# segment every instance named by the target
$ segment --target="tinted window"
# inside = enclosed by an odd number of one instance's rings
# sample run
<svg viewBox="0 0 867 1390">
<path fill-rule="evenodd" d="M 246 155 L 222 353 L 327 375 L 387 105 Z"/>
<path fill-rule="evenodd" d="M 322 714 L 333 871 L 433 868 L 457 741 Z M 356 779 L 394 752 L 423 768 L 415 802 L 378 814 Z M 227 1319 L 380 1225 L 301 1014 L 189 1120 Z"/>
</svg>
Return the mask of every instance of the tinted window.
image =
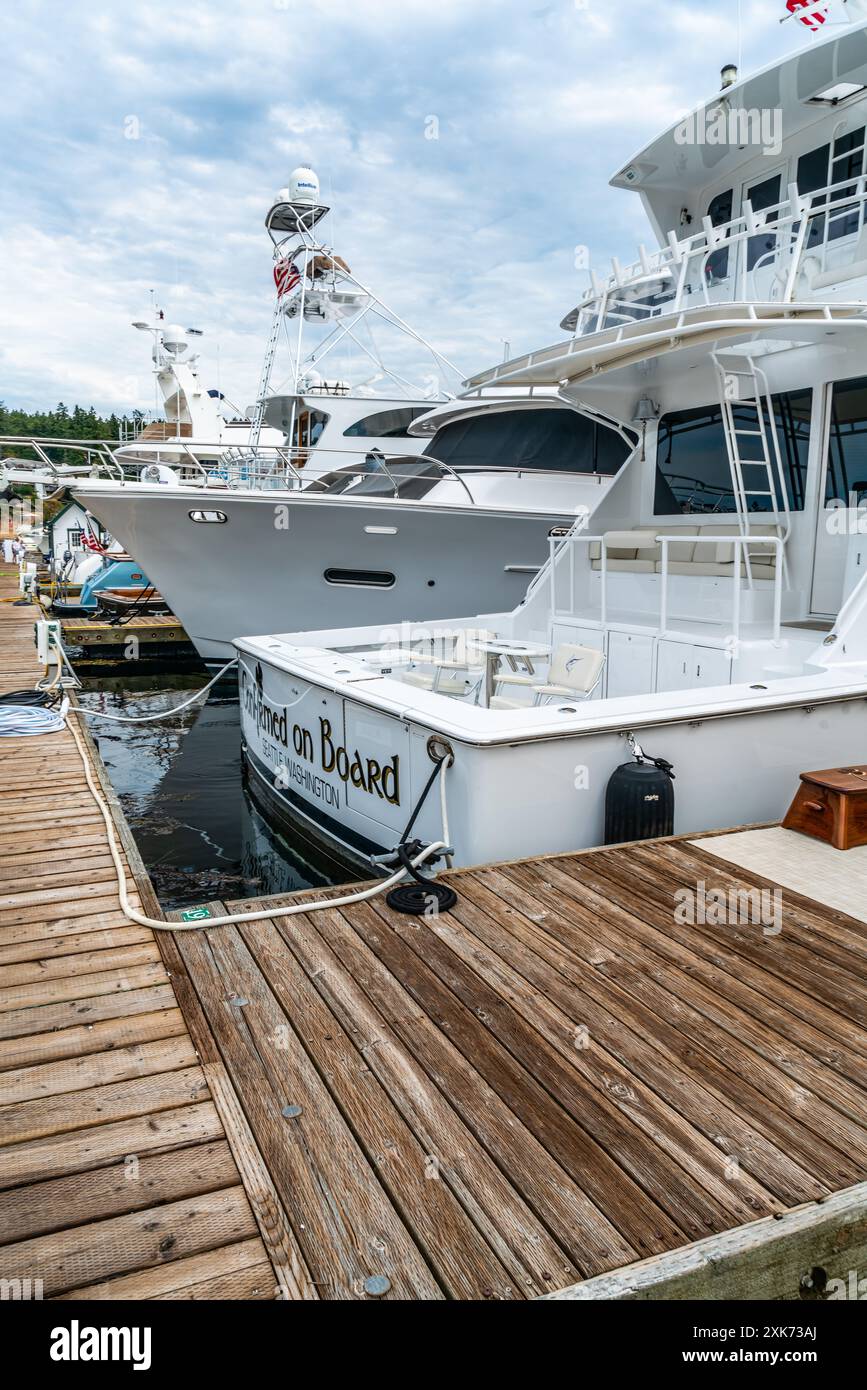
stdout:
<svg viewBox="0 0 867 1390">
<path fill-rule="evenodd" d="M 867 493 L 867 376 L 834 384 L 832 402 L 832 417 L 829 442 L 829 458 L 825 492 L 826 500 L 838 499 L 847 503 L 852 494 L 859 503 Z"/>
<path fill-rule="evenodd" d="M 320 411 L 304 409 L 299 412 L 295 420 L 294 441 L 296 446 L 304 448 L 316 446 L 329 418 L 327 414 Z"/>
<path fill-rule="evenodd" d="M 830 145 L 826 144 L 800 157 L 798 161 L 796 179 L 799 193 L 806 194 L 827 187 L 829 180 Z M 824 214 L 811 218 L 807 243 L 809 248 L 823 241 L 824 231 Z M 817 198 L 812 200 L 811 207 L 821 206 L 823 199 Z"/>
<path fill-rule="evenodd" d="M 733 191 L 729 190 L 718 194 L 712 199 L 708 207 L 708 216 L 714 227 L 721 226 L 731 221 L 733 216 Z M 708 285 L 714 285 L 725 279 L 728 275 L 729 255 L 729 247 L 724 247 L 713 252 L 708 259 L 706 270 Z"/>
<path fill-rule="evenodd" d="M 736 510 L 720 405 L 711 405 L 703 408 L 669 413 L 661 418 L 658 437 L 654 511 L 657 516 L 684 513 L 732 514 Z M 775 422 L 791 510 L 803 510 L 809 438 L 812 391 L 807 390 L 773 397 Z M 744 430 L 756 427 L 755 411 L 747 405 L 734 405 L 735 425 Z M 759 456 L 761 440 L 742 434 L 740 444 L 743 457 Z M 754 496 L 747 499 L 750 511 L 772 511 L 772 498 Z M 747 469 L 747 486 L 763 487 L 760 471 Z"/>
<path fill-rule="evenodd" d="M 800 193 L 807 194 L 831 185 L 839 185 L 849 178 L 856 179 L 864 172 L 864 150 L 865 130 L 863 127 L 836 138 L 832 145 L 825 144 L 799 158 L 797 166 L 797 185 Z M 829 220 L 827 239 L 831 241 L 856 233 L 859 223 L 858 205 L 851 208 L 837 208 Z M 811 219 L 808 247 L 815 246 L 825 239 L 825 215 L 819 214 Z M 854 184 L 851 189 L 837 188 L 834 197 L 835 201 L 857 192 Z M 813 208 L 820 208 L 827 202 L 826 198 L 820 195 L 811 200 Z"/>
<path fill-rule="evenodd" d="M 407 437 L 408 426 L 418 417 L 429 412 L 426 407 L 406 407 L 380 411 L 370 415 L 354 423 L 344 431 L 344 437 L 375 437 L 382 438 Z"/>
<path fill-rule="evenodd" d="M 865 131 L 863 127 L 838 137 L 834 142 L 831 170 L 831 184 L 838 184 L 849 178 L 859 178 L 864 169 L 864 141 Z M 857 203 L 851 210 L 839 209 L 829 218 L 828 239 L 832 240 L 856 233 L 859 223 L 859 209 Z M 837 199 L 850 194 L 854 195 L 857 190 L 854 185 L 850 188 L 838 189 L 833 196 Z"/>
<path fill-rule="evenodd" d="M 750 188 L 746 194 L 755 213 L 774 207 L 780 203 L 780 175 L 775 175 Z M 748 239 L 747 269 L 752 270 L 756 263 L 775 249 L 776 237 L 772 233 L 761 232 Z"/>
<path fill-rule="evenodd" d="M 618 471 L 631 450 L 619 434 L 570 409 L 518 409 L 493 413 L 480 413 L 443 426 L 426 447 L 424 453 L 455 468 L 479 469 L 490 468 L 537 468 L 541 470 L 612 475 Z"/>
<path fill-rule="evenodd" d="M 442 472 L 434 464 L 425 462 L 423 457 L 386 458 L 374 450 L 356 463 L 322 476 L 308 485 L 310 490 L 325 491 L 334 494 L 342 494 L 350 492 L 354 495 L 395 497 L 411 500 L 421 500 L 442 478 Z"/>
</svg>

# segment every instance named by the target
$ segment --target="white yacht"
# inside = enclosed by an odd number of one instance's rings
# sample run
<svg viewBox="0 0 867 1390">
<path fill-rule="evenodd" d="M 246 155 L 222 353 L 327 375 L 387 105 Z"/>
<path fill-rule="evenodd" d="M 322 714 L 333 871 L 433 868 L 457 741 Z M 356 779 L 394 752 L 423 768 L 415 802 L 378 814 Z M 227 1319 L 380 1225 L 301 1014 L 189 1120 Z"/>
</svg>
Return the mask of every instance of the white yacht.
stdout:
<svg viewBox="0 0 867 1390">
<path fill-rule="evenodd" d="M 354 276 L 344 259 L 321 242 L 321 225 L 332 210 L 320 202 L 319 179 L 313 171 L 302 166 L 291 173 L 287 186 L 278 191 L 265 222 L 271 243 L 276 294 L 255 405 L 242 409 L 230 403 L 219 389 L 205 389 L 198 372 L 198 354 L 189 355 L 190 339 L 201 332 L 165 323 L 164 313 L 155 307 L 151 320 L 132 325 L 152 334 L 155 380 L 163 401 L 163 417 L 143 420 L 140 429 L 114 453 L 122 468 L 120 480 L 169 485 L 184 482 L 197 486 L 279 489 L 294 486 L 346 463 L 348 451 L 377 454 L 393 449 L 392 439 L 406 437 L 406 425 L 447 395 L 444 382 L 460 380 L 458 371 Z M 422 346 L 429 373 L 423 384 L 416 384 L 387 367 L 379 337 L 384 333 Z M 365 379 L 351 387 L 340 372 L 352 362 L 367 371 Z M 421 447 L 410 441 L 403 452 L 415 453 Z"/>
<path fill-rule="evenodd" d="M 162 576 L 156 583 L 208 660 L 231 656 L 231 638 L 250 626 L 250 614 L 258 609 L 266 622 L 281 622 L 299 601 L 298 570 L 317 572 L 329 595 L 356 587 L 357 572 L 336 537 L 327 580 L 322 578 L 322 533 L 305 537 L 303 548 L 292 522 L 293 560 L 287 565 L 288 508 L 274 509 L 307 486 L 341 493 L 356 484 L 375 494 L 377 477 L 392 491 L 399 483 L 389 464 L 396 456 L 405 472 L 426 442 L 408 433 L 413 422 L 450 397 L 460 382 L 460 371 L 353 275 L 345 260 L 321 240 L 322 225 L 331 209 L 320 202 L 318 176 L 304 167 L 295 170 L 273 201 L 266 219 L 276 294 L 255 405 L 242 410 L 204 382 L 195 343 L 201 331 L 170 322 L 155 304 L 149 317 L 132 325 L 151 334 L 153 370 L 162 407 L 119 442 L 2 438 L 16 456 L 0 460 L 0 485 L 28 481 L 53 492 L 76 483 L 76 498 L 147 567 L 146 554 Z M 316 620 L 354 620 L 369 616 L 365 609 L 333 612 L 325 608 Z M 386 361 L 398 349 L 420 376 L 415 380 Z M 378 575 L 365 591 L 380 593 Z M 434 465 L 429 460 L 419 469 L 426 478 Z"/>
<path fill-rule="evenodd" d="M 152 336 L 151 360 L 155 386 L 162 407 L 142 414 L 134 426 L 126 428 L 114 456 L 123 469 L 117 476 L 150 477 L 155 481 L 176 476 L 199 480 L 206 475 L 217 479 L 222 458 L 247 445 L 252 424 L 250 413 L 232 404 L 217 386 L 207 387 L 202 379 L 198 352 L 192 352 L 193 342 L 202 337 L 202 331 L 167 321 L 165 311 L 154 304 L 148 318 L 134 322 L 133 327 Z M 284 434 L 278 429 L 270 428 L 262 437 L 261 446 L 274 451 L 284 444 Z"/>
<path fill-rule="evenodd" d="M 251 776 L 278 810 L 361 865 L 395 849 L 437 766 L 447 767 L 448 830 L 443 836 L 439 796 L 425 799 L 412 831 L 421 841 L 448 840 L 460 865 L 565 850 L 641 835 L 606 812 L 606 790 L 622 764 L 649 769 L 656 785 L 642 809 L 649 830 L 695 831 L 781 818 L 804 770 L 864 762 L 867 689 L 867 270 L 867 29 L 862 8 L 850 3 L 800 50 L 745 79 L 726 69 L 723 88 L 706 105 L 654 139 L 614 176 L 613 185 L 639 191 L 659 244 L 593 284 L 565 321 L 566 339 L 474 378 L 472 392 L 548 393 L 538 411 L 566 407 L 633 440 L 627 459 L 563 537 L 552 536 L 547 564 L 511 609 L 474 604 L 475 588 L 467 582 L 464 608 L 443 605 L 438 620 L 240 638 L 242 728 Z M 762 113 L 781 123 L 779 149 L 769 147 Z M 728 135 L 712 144 L 697 136 L 716 122 Z M 673 793 L 673 813 L 661 828 L 658 811 Z"/>
<path fill-rule="evenodd" d="M 318 239 L 324 213 L 311 171 L 298 170 L 267 216 L 274 247 L 278 299 L 247 448 L 229 452 L 206 476 L 176 469 L 170 457 L 130 478 L 113 475 L 79 483 L 74 494 L 140 561 L 207 661 L 230 659 L 233 639 L 253 627 L 278 630 L 294 625 L 317 627 L 434 616 L 474 605 L 503 607 L 516 604 L 547 555 L 548 536 L 596 506 L 634 446 L 634 435 L 559 396 L 555 385 L 470 388 L 461 399 L 448 398 L 454 368 L 352 276 L 344 261 Z M 362 328 L 375 316 L 402 339 L 404 355 L 429 353 L 436 371 L 418 384 L 386 368 L 382 354 L 362 337 Z M 373 370 L 362 385 L 349 391 L 340 375 L 323 380 L 322 371 L 349 340 Z M 285 338 L 290 349 L 289 391 L 277 382 L 276 353 Z M 261 430 L 268 425 L 280 431 L 285 446 L 271 454 L 260 446 Z M 306 353 L 302 348 L 302 329 L 324 324 L 327 336 Z"/>
</svg>

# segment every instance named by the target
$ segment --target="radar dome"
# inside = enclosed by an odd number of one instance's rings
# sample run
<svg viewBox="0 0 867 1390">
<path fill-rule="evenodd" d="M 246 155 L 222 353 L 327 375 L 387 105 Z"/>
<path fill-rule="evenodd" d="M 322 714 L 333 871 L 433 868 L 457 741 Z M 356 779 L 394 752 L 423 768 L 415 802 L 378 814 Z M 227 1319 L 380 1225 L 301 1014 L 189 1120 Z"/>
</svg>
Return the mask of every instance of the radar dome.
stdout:
<svg viewBox="0 0 867 1390">
<path fill-rule="evenodd" d="M 307 204 L 312 206 L 319 203 L 320 189 L 318 177 L 309 167 L 301 166 L 293 171 L 289 178 L 289 201 L 296 204 Z"/>
<path fill-rule="evenodd" d="M 176 324 L 171 324 L 162 329 L 162 341 L 167 350 L 176 354 L 183 352 L 188 346 L 187 334 L 184 328 Z"/>
</svg>

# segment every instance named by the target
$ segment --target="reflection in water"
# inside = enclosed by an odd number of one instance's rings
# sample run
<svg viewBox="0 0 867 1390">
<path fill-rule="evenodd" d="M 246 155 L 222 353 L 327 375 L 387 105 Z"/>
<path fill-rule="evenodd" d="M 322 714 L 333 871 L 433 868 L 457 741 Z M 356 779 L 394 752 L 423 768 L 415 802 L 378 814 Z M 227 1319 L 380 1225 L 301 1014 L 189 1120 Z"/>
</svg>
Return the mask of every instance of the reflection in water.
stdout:
<svg viewBox="0 0 867 1390">
<path fill-rule="evenodd" d="M 217 899 L 252 897 L 286 892 L 334 881 L 270 826 L 252 803 L 242 777 L 237 683 L 234 672 L 212 688 L 207 701 L 155 723 L 139 725 L 90 720 L 90 727 L 163 907 L 172 908 Z M 80 703 L 114 714 L 137 716 L 164 711 L 182 702 L 183 694 L 201 688 L 207 678 L 200 671 L 180 676 L 122 676 L 87 677 L 79 666 L 83 687 L 78 696 Z"/>
</svg>

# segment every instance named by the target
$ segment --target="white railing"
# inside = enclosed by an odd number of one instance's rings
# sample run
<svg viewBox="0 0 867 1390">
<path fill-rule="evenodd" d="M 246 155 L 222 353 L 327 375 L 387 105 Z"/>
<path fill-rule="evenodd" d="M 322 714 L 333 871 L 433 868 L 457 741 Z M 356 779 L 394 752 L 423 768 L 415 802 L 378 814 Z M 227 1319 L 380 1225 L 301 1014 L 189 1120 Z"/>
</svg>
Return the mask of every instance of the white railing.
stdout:
<svg viewBox="0 0 867 1390">
<path fill-rule="evenodd" d="M 364 480 L 382 478 L 394 499 L 428 472 L 437 481 L 453 481 L 474 507 L 476 502 L 463 472 L 429 454 L 412 454 L 366 449 L 325 449 L 325 457 L 336 461 L 328 473 L 301 473 L 299 451 L 288 446 L 260 446 L 254 450 L 196 441 L 172 440 L 172 451 L 161 451 L 158 444 L 137 456 L 119 452 L 116 442 L 41 438 L 26 436 L 0 436 L 0 476 L 7 468 L 19 473 L 31 470 L 31 481 L 60 488 L 81 477 L 103 477 L 119 483 L 148 482 L 147 468 L 162 465 L 178 473 L 178 485 L 234 491 L 309 489 L 325 493 L 349 492 Z M 470 468 L 471 473 L 502 472 L 512 475 L 520 471 L 516 466 Z M 29 458 L 6 455 L 6 449 L 29 452 Z M 70 452 L 81 461 L 71 464 L 61 456 Z M 315 460 L 316 448 L 302 452 L 307 459 Z M 411 470 L 401 469 L 400 464 L 412 465 Z M 219 457 L 208 456 L 220 449 Z"/>
<path fill-rule="evenodd" d="M 867 199 L 867 176 L 860 175 L 802 195 L 793 183 L 785 200 L 757 214 L 746 200 L 739 216 L 716 227 L 704 216 L 701 230 L 682 240 L 669 231 L 667 246 L 651 253 L 641 246 L 638 261 L 624 268 L 613 258 L 611 275 L 604 282 L 591 270 L 592 285 L 576 309 L 575 336 L 582 336 L 633 321 L 644 321 L 703 303 L 707 305 L 763 299 L 761 280 L 773 282 L 772 297 L 782 303 L 792 303 L 808 256 L 817 260 L 816 275 L 834 268 L 842 273 L 858 256 L 857 234 L 864 224 L 864 206 Z M 749 243 L 759 235 L 774 241 L 750 266 Z M 852 250 L 849 261 L 829 268 L 830 252 Z M 726 256 L 725 273 L 718 275 L 710 263 L 713 255 Z M 839 223 L 854 219 L 854 228 L 842 235 Z M 807 299 L 815 298 L 807 285 Z"/>
<path fill-rule="evenodd" d="M 64 487 L 73 477 L 104 474 L 118 478 L 122 477 L 122 469 L 113 452 L 113 442 L 71 439 L 55 439 L 26 436 L 0 436 L 0 475 L 31 470 L 32 480 L 46 486 Z M 58 451 L 73 455 L 73 461 L 55 457 Z M 19 457 L 18 450 L 26 450 L 28 457 Z M 16 450 L 11 454 L 6 454 L 7 449 Z"/>
<path fill-rule="evenodd" d="M 547 576 L 550 587 L 550 619 L 583 617 L 606 628 L 608 621 L 608 545 L 605 535 L 588 535 L 574 527 L 564 538 L 549 537 L 549 560 L 539 578 L 542 583 Z M 744 570 L 749 588 L 754 586 L 747 547 L 763 552 L 773 550 L 775 557 L 773 601 L 773 643 L 780 644 L 782 613 L 782 590 L 784 571 L 784 543 L 781 538 L 770 536 L 688 535 L 676 534 L 658 534 L 654 540 L 660 547 L 660 589 L 658 618 L 655 629 L 656 637 L 665 637 L 669 631 L 669 546 L 673 543 L 731 545 L 735 551 L 732 568 L 732 599 L 730 635 L 736 643 L 740 638 Z M 598 618 L 577 611 L 575 604 L 575 548 L 577 544 L 595 544 L 600 545 L 600 601 Z M 569 607 L 558 607 L 557 573 L 567 549 L 569 553 L 568 571 L 569 593 Z"/>
<path fill-rule="evenodd" d="M 147 410 L 134 417 L 121 417 L 119 421 L 119 444 L 126 445 L 136 442 L 147 427 L 154 423 L 161 423 L 163 418 L 158 415 L 154 410 Z"/>
</svg>

